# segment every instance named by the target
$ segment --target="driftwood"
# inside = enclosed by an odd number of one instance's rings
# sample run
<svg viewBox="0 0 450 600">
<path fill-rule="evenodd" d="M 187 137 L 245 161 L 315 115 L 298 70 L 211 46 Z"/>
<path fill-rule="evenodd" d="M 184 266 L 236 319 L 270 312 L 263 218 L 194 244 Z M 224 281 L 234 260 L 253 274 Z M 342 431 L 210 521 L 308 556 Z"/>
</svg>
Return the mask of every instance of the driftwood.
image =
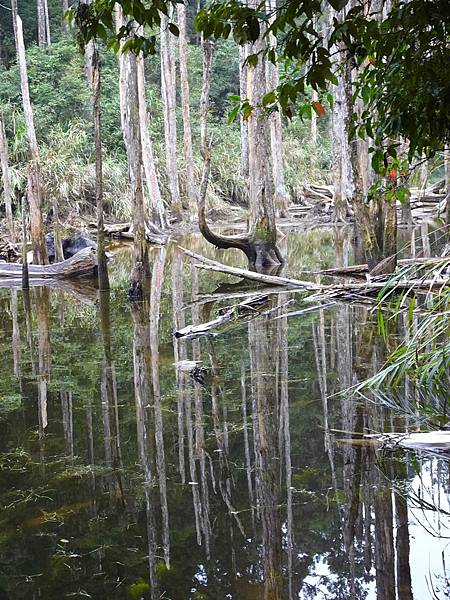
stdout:
<svg viewBox="0 0 450 600">
<path fill-rule="evenodd" d="M 215 330 L 223 325 L 232 321 L 239 321 L 258 316 L 262 313 L 261 309 L 267 306 L 268 296 L 256 296 L 258 297 L 248 299 L 235 306 L 225 308 L 221 310 L 218 317 L 208 322 L 197 325 L 190 325 L 174 332 L 175 338 L 195 338 L 204 335 L 212 335 Z"/>
<path fill-rule="evenodd" d="M 327 217 L 331 218 L 333 207 L 333 202 L 334 190 L 333 186 L 325 185 L 306 184 L 292 192 L 297 201 L 289 207 L 290 214 L 295 218 L 303 218 L 311 215 Z M 409 202 L 414 223 L 419 223 L 428 220 L 432 220 L 445 211 L 445 191 L 444 182 L 442 181 L 426 189 L 416 188 L 411 188 Z M 397 210 L 401 217 L 402 205 L 397 202 Z M 352 214 L 351 207 L 348 213 Z"/>
<path fill-rule="evenodd" d="M 199 261 L 195 266 L 200 269 L 224 273 L 273 286 L 281 286 L 291 291 L 316 292 L 307 298 L 308 301 L 320 302 L 338 299 L 365 299 L 374 298 L 380 290 L 389 285 L 389 275 L 374 277 L 362 283 L 346 283 L 331 285 L 321 284 L 282 277 L 266 275 L 243 269 L 227 266 L 184 249 L 180 247 L 186 254 Z M 416 292 L 428 292 L 441 289 L 449 284 L 449 277 L 441 276 L 428 279 L 420 278 L 410 278 L 402 280 L 396 280 L 392 285 L 398 291 L 403 291 L 407 293 Z"/>
<path fill-rule="evenodd" d="M 365 275 L 368 271 L 368 264 L 358 264 L 345 267 L 338 267 L 316 271 L 310 273 L 317 274 L 335 276 L 333 275 L 340 276 Z M 450 260 L 450 256 L 448 257 L 422 258 L 400 259 L 396 262 L 400 266 L 416 265 L 425 264 L 436 264 L 441 262 L 447 258 Z"/>
<path fill-rule="evenodd" d="M 107 224 L 104 225 L 104 230 L 105 236 L 121 239 L 133 240 L 134 236 L 131 222 L 123 222 L 125 223 Z M 168 236 L 154 224 L 148 221 L 145 226 L 145 237 L 148 242 L 158 245 L 163 245 L 167 242 Z M 89 229 L 96 229 L 98 225 L 92 221 L 89 225 Z"/>
<path fill-rule="evenodd" d="M 200 261 L 200 264 L 195 267 L 205 270 L 210 270 L 224 273 L 251 280 L 260 283 L 277 286 L 285 286 L 290 289 L 290 288 L 314 290 L 321 289 L 322 286 L 307 281 L 303 281 L 295 279 L 264 274 L 240 268 L 226 266 L 221 263 L 197 254 L 179 246 L 184 253 L 194 259 Z"/>
<path fill-rule="evenodd" d="M 450 455 L 450 431 L 436 431 L 432 432 L 394 433 L 369 434 L 365 434 L 360 438 L 344 438 L 336 441 L 354 446 L 374 446 L 391 449 L 400 448 L 412 450 L 419 450 L 441 454 Z"/>
<path fill-rule="evenodd" d="M 61 279 L 65 278 L 92 277 L 96 274 L 97 266 L 97 259 L 95 250 L 92 248 L 85 248 L 72 257 L 59 263 L 54 263 L 50 265 L 28 265 L 28 271 L 30 280 L 36 278 L 41 279 L 50 278 Z M 22 276 L 22 264 L 14 263 L 0 263 L 0 278 L 5 277 L 12 277 L 18 278 Z"/>
</svg>

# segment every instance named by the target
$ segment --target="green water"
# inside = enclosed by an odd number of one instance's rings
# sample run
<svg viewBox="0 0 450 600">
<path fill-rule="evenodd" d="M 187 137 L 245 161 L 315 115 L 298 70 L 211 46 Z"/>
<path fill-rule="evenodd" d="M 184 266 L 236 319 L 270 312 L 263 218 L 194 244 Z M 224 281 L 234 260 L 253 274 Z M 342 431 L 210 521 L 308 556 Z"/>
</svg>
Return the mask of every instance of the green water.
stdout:
<svg viewBox="0 0 450 600">
<path fill-rule="evenodd" d="M 307 306 L 300 295 L 286 292 L 269 295 L 263 314 L 247 322 L 227 324 L 214 338 L 174 339 L 173 330 L 215 318 L 218 308 L 242 302 L 245 289 L 221 274 L 198 272 L 174 245 L 152 251 L 151 302 L 132 307 L 126 301 L 127 280 L 132 266 L 128 249 L 116 249 L 110 268 L 112 291 L 101 296 L 89 284 L 72 289 L 32 289 L 28 298 L 20 291 L 0 290 L 0 600 L 82 598 L 107 599 L 336 599 L 422 600 L 447 597 L 449 577 L 449 464 L 444 458 L 425 453 L 381 450 L 372 445 L 344 443 L 350 432 L 416 430 L 424 419 L 417 407 L 418 393 L 407 380 L 395 396 L 399 411 L 337 393 L 379 370 L 390 347 L 377 334 L 375 317 L 368 306 L 339 304 L 299 316 L 286 316 Z M 285 239 L 291 276 L 306 278 L 304 272 L 354 261 L 350 233 L 319 230 L 306 233 L 289 233 Z M 243 266 L 240 255 L 215 253 L 196 237 L 180 241 L 194 250 Z M 417 252 L 433 251 L 436 243 L 418 230 L 412 243 Z M 203 296 L 215 292 L 237 296 L 216 302 Z M 198 382 L 190 375 L 188 361 L 199 360 Z M 429 397 L 426 402 L 437 408 L 442 399 Z M 403 336 L 400 322 L 391 339 Z M 411 250 L 411 239 L 405 238 L 405 256 Z"/>
</svg>

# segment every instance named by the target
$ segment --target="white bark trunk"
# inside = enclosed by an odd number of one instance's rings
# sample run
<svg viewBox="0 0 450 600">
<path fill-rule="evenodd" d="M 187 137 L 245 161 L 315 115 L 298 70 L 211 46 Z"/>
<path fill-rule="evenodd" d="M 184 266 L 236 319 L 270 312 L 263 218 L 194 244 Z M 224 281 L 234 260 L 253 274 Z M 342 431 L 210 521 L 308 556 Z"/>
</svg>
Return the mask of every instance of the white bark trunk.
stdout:
<svg viewBox="0 0 450 600">
<path fill-rule="evenodd" d="M 189 201 L 191 217 L 193 219 L 196 213 L 197 197 L 194 174 L 194 164 L 192 142 L 192 133 L 190 111 L 190 97 L 188 73 L 188 52 L 186 26 L 186 9 L 184 4 L 177 4 L 178 16 L 179 42 L 180 79 L 181 83 L 181 97 L 184 137 L 184 155 L 186 167 L 186 190 Z"/>
<path fill-rule="evenodd" d="M 276 246 L 276 228 L 273 183 L 270 171 L 270 144 L 267 118 L 262 107 L 262 101 L 267 89 L 267 82 L 266 63 L 261 55 L 265 47 L 265 41 L 262 31 L 260 37 L 249 50 L 259 56 L 256 66 L 248 66 L 247 73 L 247 95 L 253 111 L 248 120 L 249 157 L 249 193 L 250 215 L 250 236 L 263 247 L 262 254 L 266 254 L 266 248 Z M 252 0 L 248 6 L 257 7 L 257 0 Z"/>
<path fill-rule="evenodd" d="M 161 62 L 161 87 L 164 110 L 164 122 L 166 153 L 166 168 L 172 208 L 176 216 L 179 217 L 181 209 L 181 200 L 180 196 L 177 159 L 177 135 L 176 112 L 176 67 L 175 62 L 173 37 L 168 28 L 168 26 L 172 19 L 173 9 L 169 9 L 169 16 L 161 14 L 161 35 L 160 40 Z"/>
<path fill-rule="evenodd" d="M 152 208 L 152 217 L 161 228 L 165 228 L 167 223 L 164 204 L 161 195 L 158 178 L 156 170 L 152 143 L 149 128 L 149 117 L 145 94 L 145 82 L 144 61 L 142 53 L 137 58 L 137 76 L 139 100 L 139 115 L 141 135 L 142 151 L 142 158 L 148 194 Z"/>
<path fill-rule="evenodd" d="M 241 150 L 241 173 L 244 178 L 247 178 L 249 173 L 249 160 L 248 137 L 248 125 L 247 121 L 243 119 L 242 115 L 240 115 L 240 128 Z M 240 96 L 242 100 L 247 99 L 247 66 L 245 62 L 247 55 L 247 45 L 239 46 L 239 69 L 240 91 Z"/>
<path fill-rule="evenodd" d="M 288 216 L 288 212 L 289 196 L 286 188 L 284 171 L 282 126 L 281 113 L 278 110 L 269 117 L 271 148 L 271 154 L 275 195 L 274 199 L 276 208 L 281 216 Z M 279 78 L 278 65 L 266 60 L 266 71 L 267 85 L 266 92 L 276 88 L 279 84 Z M 271 21 L 275 18 L 276 4 L 276 0 L 266 0 L 266 9 L 268 13 L 272 15 Z M 275 50 L 277 45 L 277 39 L 273 34 L 269 34 L 269 44 L 271 48 Z"/>
<path fill-rule="evenodd" d="M 69 5 L 68 0 L 62 0 L 62 7 L 63 19 L 62 24 L 64 33 L 69 33 L 70 30 L 68 20 L 64 19 L 64 15 L 65 15 L 69 7 Z"/>
<path fill-rule="evenodd" d="M 45 241 L 44 229 L 41 210 L 42 200 L 42 193 L 40 175 L 39 154 L 34 124 L 34 121 L 29 92 L 28 77 L 24 42 L 23 35 L 22 21 L 17 12 L 17 5 L 16 0 L 12 0 L 12 12 L 16 42 L 16 49 L 18 58 L 21 86 L 23 108 L 27 134 L 30 148 L 31 160 L 28 169 L 28 190 L 31 218 L 31 232 L 33 248 L 33 261 L 42 264 L 46 264 L 48 260 Z"/>
<path fill-rule="evenodd" d="M 51 44 L 50 31 L 49 18 L 48 9 L 48 5 L 47 0 L 37 0 L 37 11 L 38 33 L 38 43 L 39 47 L 43 47 Z"/>
<path fill-rule="evenodd" d="M 3 194 L 5 206 L 5 210 L 7 219 L 9 234 L 12 243 L 15 243 L 15 235 L 11 201 L 11 192 L 9 180 L 9 171 L 8 148 L 4 125 L 2 118 L 0 116 L 0 157 L 2 173 L 3 189 Z"/>
</svg>

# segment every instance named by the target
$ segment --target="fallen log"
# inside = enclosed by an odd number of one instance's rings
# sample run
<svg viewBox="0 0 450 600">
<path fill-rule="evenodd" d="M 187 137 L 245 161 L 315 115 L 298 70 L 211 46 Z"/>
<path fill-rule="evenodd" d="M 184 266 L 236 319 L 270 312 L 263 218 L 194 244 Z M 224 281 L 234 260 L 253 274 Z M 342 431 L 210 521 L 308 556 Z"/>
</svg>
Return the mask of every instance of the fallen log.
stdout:
<svg viewBox="0 0 450 600">
<path fill-rule="evenodd" d="M 321 289 L 322 286 L 310 282 L 284 277 L 263 274 L 248 270 L 234 267 L 230 267 L 221 263 L 195 253 L 180 246 L 179 247 L 184 253 L 194 259 L 200 261 L 201 264 L 196 266 L 204 270 L 210 270 L 232 275 L 269 285 L 280 286 L 285 286 L 288 288 L 297 288 L 312 290 Z"/>
<path fill-rule="evenodd" d="M 134 236 L 132 229 L 132 222 L 124 222 L 126 223 L 108 224 L 104 224 L 104 230 L 105 236 L 122 239 L 133 240 Z M 161 230 L 152 223 L 146 223 L 145 228 L 145 237 L 148 242 L 158 245 L 163 245 L 167 242 L 168 236 Z M 96 229 L 98 225 L 92 221 L 89 225 L 90 229 Z"/>
<path fill-rule="evenodd" d="M 215 330 L 223 325 L 232 321 L 240 321 L 261 315 L 261 309 L 268 305 L 268 296 L 256 296 L 258 297 L 245 300 L 237 305 L 223 309 L 220 313 L 218 317 L 208 322 L 197 325 L 190 325 L 174 332 L 175 338 L 186 338 L 190 339 L 205 335 L 212 335 Z"/>
<path fill-rule="evenodd" d="M 48 278 L 65 278 L 92 277 L 96 275 L 97 267 L 97 259 L 96 252 L 93 248 L 89 247 L 83 249 L 72 257 L 66 260 L 48 265 L 28 265 L 28 273 L 30 279 L 39 278 L 43 279 Z M 14 277 L 18 278 L 22 276 L 22 263 L 0 263 L 0 277 Z"/>
<path fill-rule="evenodd" d="M 328 269 L 324 269 L 317 271 L 312 271 L 308 273 L 314 274 L 332 276 L 334 275 L 339 276 L 350 276 L 354 274 L 359 275 L 364 274 L 368 272 L 368 264 L 358 264 L 345 267 L 336 267 Z M 396 263 L 400 266 L 402 266 L 441 263 L 443 259 L 448 258 L 444 256 L 443 257 L 423 258 L 399 259 Z"/>
<path fill-rule="evenodd" d="M 402 448 L 406 450 L 421 450 L 441 454 L 450 454 L 450 431 L 431 431 L 427 432 L 401 433 L 370 433 L 364 434 L 362 438 L 345 438 L 336 441 L 346 444 L 354 446 L 371 446 L 375 445 L 380 447 L 389 449 Z"/>
</svg>

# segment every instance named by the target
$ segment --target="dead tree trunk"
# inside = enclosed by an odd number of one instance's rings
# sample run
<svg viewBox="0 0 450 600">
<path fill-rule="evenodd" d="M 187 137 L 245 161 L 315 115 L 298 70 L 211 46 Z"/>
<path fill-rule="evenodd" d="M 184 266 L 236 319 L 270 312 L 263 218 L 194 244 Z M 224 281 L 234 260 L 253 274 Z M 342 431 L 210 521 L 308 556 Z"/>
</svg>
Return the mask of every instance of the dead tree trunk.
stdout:
<svg viewBox="0 0 450 600">
<path fill-rule="evenodd" d="M 258 60 L 257 66 L 248 66 L 248 98 L 254 108 L 248 124 L 249 140 L 250 216 L 249 229 L 248 234 L 233 236 L 223 236 L 213 232 L 206 221 L 206 195 L 210 164 L 210 147 L 207 137 L 207 119 L 213 48 L 211 40 L 203 40 L 203 84 L 200 111 L 201 148 L 204 161 L 204 166 L 198 206 L 199 228 L 206 240 L 222 249 L 237 248 L 246 253 L 251 269 L 262 270 L 270 266 L 281 265 L 284 261 L 276 244 L 276 227 L 272 180 L 270 174 L 269 145 L 267 120 L 262 107 L 262 99 L 266 92 L 266 74 L 264 61 Z M 251 48 L 252 53 L 260 53 L 264 48 L 264 41 L 262 37 Z"/>
<path fill-rule="evenodd" d="M 361 235 L 369 271 L 378 275 L 390 273 L 396 268 L 397 215 L 395 198 L 390 202 L 386 202 L 383 198 L 377 201 L 369 207 L 365 202 L 365 185 L 358 139 L 355 135 L 350 141 L 350 157 L 353 174 L 353 197 L 352 201 L 357 226 Z M 343 73 L 346 98 L 345 108 L 346 112 L 345 119 L 349 130 L 351 115 L 353 111 L 352 86 L 352 73 L 348 60 Z"/>
<path fill-rule="evenodd" d="M 188 73 L 187 48 L 186 17 L 186 8 L 184 4 L 177 4 L 178 16 L 179 42 L 180 79 L 181 83 L 181 99 L 184 135 L 184 153 L 186 173 L 186 190 L 191 210 L 192 217 L 195 215 L 197 202 L 197 193 L 194 176 L 194 164 L 192 142 L 192 135 L 190 111 L 190 97 Z"/>
<path fill-rule="evenodd" d="M 27 69 L 22 25 L 22 21 L 17 11 L 17 5 L 16 0 L 12 0 L 12 12 L 15 35 L 16 49 L 18 58 L 20 75 L 23 108 L 27 134 L 30 148 L 31 159 L 28 168 L 28 197 L 30 206 L 31 224 L 31 233 L 33 248 L 33 261 L 39 264 L 46 264 L 48 260 L 45 240 L 44 227 L 42 219 L 41 207 L 42 203 L 42 193 L 40 175 L 39 154 L 34 125 L 33 113 L 30 100 Z"/>
<path fill-rule="evenodd" d="M 47 0 L 37 0 L 37 12 L 38 34 L 38 43 L 39 47 L 45 47 L 46 45 L 50 45 L 50 33 L 49 29 L 48 8 Z"/>
<path fill-rule="evenodd" d="M 270 133 L 271 157 L 274 187 L 275 195 L 274 200 L 275 206 L 281 217 L 288 217 L 289 194 L 286 187 L 284 170 L 283 151 L 282 120 L 280 111 L 276 111 L 269 117 Z M 267 85 L 266 92 L 277 88 L 279 84 L 279 76 L 278 65 L 266 59 L 266 71 Z M 266 10 L 271 16 L 271 22 L 275 19 L 276 5 L 276 0 L 266 0 Z M 275 51 L 277 44 L 276 36 L 269 34 L 269 45 Z"/>
<path fill-rule="evenodd" d="M 137 56 L 137 69 L 139 104 L 139 115 L 141 135 L 143 165 L 150 202 L 152 209 L 152 218 L 162 229 L 166 228 L 167 223 L 164 204 L 161 195 L 158 178 L 155 165 L 152 142 L 150 137 L 149 124 L 149 117 L 145 94 L 145 83 L 144 60 L 142 53 Z"/>
<path fill-rule="evenodd" d="M 95 147 L 95 187 L 96 199 L 97 221 L 97 249 L 98 277 L 99 289 L 104 290 L 109 289 L 109 282 L 105 250 L 104 212 L 103 191 L 102 162 L 101 125 L 101 108 L 100 104 L 101 96 L 101 71 L 100 58 L 97 46 L 94 43 L 92 58 L 92 76 L 93 112 L 94 127 Z"/>
<path fill-rule="evenodd" d="M 142 154 L 141 137 L 139 123 L 139 103 L 137 65 L 137 56 L 131 52 L 124 52 L 121 57 L 122 64 L 121 83 L 123 87 L 124 100 L 122 110 L 124 139 L 128 160 L 128 171 L 131 190 L 133 210 L 134 255 L 135 265 L 131 276 L 129 293 L 130 299 L 141 299 L 144 292 L 143 283 L 146 279 L 143 274 L 149 270 L 147 247 L 145 237 L 145 220 L 141 164 L 142 166 Z"/>
<path fill-rule="evenodd" d="M 171 207 L 177 220 L 181 217 L 181 201 L 179 187 L 177 156 L 177 135 L 176 112 L 176 70 L 173 38 L 168 28 L 168 26 L 172 18 L 173 10 L 171 7 L 168 16 L 161 14 L 161 33 L 160 40 L 161 62 L 161 87 L 164 112 L 164 123 L 166 154 L 166 165 L 168 182 L 171 199 Z"/>
<path fill-rule="evenodd" d="M 241 150 L 241 175 L 246 179 L 248 176 L 249 171 L 248 156 L 248 125 L 246 120 L 240 114 L 240 128 Z M 247 66 L 245 62 L 247 55 L 247 44 L 239 47 L 239 71 L 240 93 L 241 99 L 247 99 Z"/>
<path fill-rule="evenodd" d="M 69 24 L 68 20 L 64 18 L 64 16 L 68 10 L 69 6 L 69 4 L 68 0 L 62 0 L 62 12 L 63 16 L 62 23 L 63 30 L 67 35 L 70 31 Z"/>
<path fill-rule="evenodd" d="M 0 114 L 0 159 L 2 172 L 3 190 L 3 194 L 8 227 L 9 235 L 12 243 L 15 243 L 15 235 L 11 201 L 11 192 L 9 180 L 9 171 L 8 148 L 3 120 Z"/>
<path fill-rule="evenodd" d="M 445 206 L 446 214 L 446 224 L 450 227 L 450 147 L 448 144 L 444 150 L 444 179 L 445 183 L 444 184 L 444 188 L 446 196 L 446 208 Z"/>
</svg>

